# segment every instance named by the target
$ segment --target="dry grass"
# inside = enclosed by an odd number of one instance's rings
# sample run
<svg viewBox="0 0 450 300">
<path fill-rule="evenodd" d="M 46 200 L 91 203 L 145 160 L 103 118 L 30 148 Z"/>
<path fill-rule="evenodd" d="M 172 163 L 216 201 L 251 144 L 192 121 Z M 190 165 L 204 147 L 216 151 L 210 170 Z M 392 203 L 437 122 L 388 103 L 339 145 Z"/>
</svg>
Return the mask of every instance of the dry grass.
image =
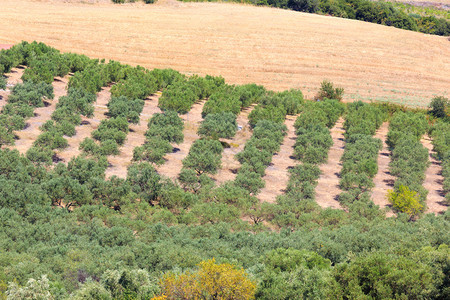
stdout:
<svg viewBox="0 0 450 300">
<path fill-rule="evenodd" d="M 0 19 L 0 43 L 16 43 L 22 40 L 39 40 L 64 51 L 83 53 L 93 57 L 109 58 L 132 64 L 139 64 L 149 68 L 163 68 L 170 67 L 186 73 L 222 75 L 231 83 L 243 83 L 256 82 L 276 91 L 291 88 L 300 88 L 309 96 L 315 95 L 321 81 L 326 78 L 346 88 L 346 100 L 364 99 L 374 99 L 414 105 L 424 105 L 435 95 L 447 95 L 450 84 L 450 43 L 447 38 L 422 34 L 369 23 L 271 8 L 219 3 L 183 3 L 171 1 L 161 1 L 155 5 L 133 4 L 128 5 L 68 3 L 57 1 L 46 1 L 32 2 L 25 0 L 10 1 L 0 0 L 3 15 Z"/>
</svg>

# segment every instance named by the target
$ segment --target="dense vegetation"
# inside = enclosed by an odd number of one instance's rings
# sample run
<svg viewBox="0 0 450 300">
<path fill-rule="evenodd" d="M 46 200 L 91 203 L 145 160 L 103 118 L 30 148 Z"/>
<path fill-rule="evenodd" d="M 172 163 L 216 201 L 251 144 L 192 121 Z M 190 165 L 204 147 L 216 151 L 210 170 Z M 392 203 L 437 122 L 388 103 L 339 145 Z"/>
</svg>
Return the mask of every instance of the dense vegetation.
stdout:
<svg viewBox="0 0 450 300">
<path fill-rule="evenodd" d="M 71 79 L 66 96 L 61 97 L 51 120 L 41 127 L 42 132 L 31 149 L 37 149 L 35 156 L 21 154 L 16 150 L 0 149 L 0 299 L 194 299 L 200 295 L 207 299 L 290 299 L 301 298 L 330 299 L 446 299 L 450 297 L 449 213 L 423 215 L 414 218 L 400 210 L 390 219 L 368 199 L 379 143 L 372 136 L 383 120 L 390 119 L 389 142 L 393 155 L 392 171 L 397 177 L 395 192 L 404 192 L 403 185 L 423 196 L 421 182 L 425 164 L 419 139 L 429 128 L 426 115 L 395 106 L 357 103 L 346 105 L 335 99 L 324 99 L 318 102 L 306 101 L 298 90 L 275 93 L 254 85 L 228 86 L 218 77 L 186 77 L 173 70 L 147 70 L 72 54 L 63 54 L 42 44 L 24 42 L 0 53 L 0 75 L 22 65 L 49 55 L 67 57 Z M 341 201 L 347 210 L 321 209 L 315 201 L 315 187 L 320 174 L 319 165 L 325 162 L 331 145 L 330 130 L 341 116 L 345 118 L 346 148 L 343 160 Z M 125 179 L 105 177 L 108 149 L 115 149 L 126 139 L 129 123 L 138 121 L 143 100 L 156 90 L 163 90 L 160 105 L 165 112 L 153 115 L 149 122 L 145 144 L 137 148 Z M 290 170 L 290 179 L 285 193 L 277 198 L 275 203 L 259 203 L 256 197 L 265 183 L 262 178 L 284 139 L 286 114 L 298 115 L 295 124 L 297 138 L 294 151 L 299 163 Z M 65 163 L 31 158 L 60 147 L 64 146 L 64 137 L 73 134 L 80 122 L 80 115 L 91 116 L 96 92 L 111 84 L 112 97 L 108 105 L 108 116 L 83 146 L 85 152 Z M 183 170 L 175 181 L 157 173 L 155 166 L 165 164 L 164 156 L 183 140 L 183 122 L 178 113 L 188 112 L 193 103 L 201 99 L 209 103 L 199 130 L 202 138 L 195 141 L 183 163 Z M 241 165 L 234 180 L 218 185 L 210 176 L 218 170 L 224 145 L 223 140 L 236 132 L 236 115 L 244 108 L 257 103 L 250 119 L 253 127 L 252 136 L 237 157 Z M 443 160 L 444 188 L 448 194 L 449 163 L 448 102 L 435 100 L 427 118 L 435 124 L 429 129 L 438 158 Z M 40 105 L 51 96 L 51 86 L 41 71 L 30 71 L 33 78 L 14 88 L 8 103 L 29 109 Z M 17 127 L 4 127 L 10 135 L 26 126 L 24 118 Z M 10 115 L 2 111 L 0 117 L 9 120 Z"/>
<path fill-rule="evenodd" d="M 447 36 L 450 35 L 450 20 L 447 18 L 442 18 L 438 16 L 427 14 L 408 13 L 408 8 L 388 2 L 364 0 L 243 0 L 232 0 L 240 3 L 244 2 L 256 5 L 264 5 L 281 8 L 310 13 L 314 13 L 364 21 L 389 26 L 393 26 L 398 28 L 426 33 L 430 34 Z M 207 0 L 181 0 L 187 2 L 201 2 Z"/>
<path fill-rule="evenodd" d="M 347 207 L 351 206 L 355 201 L 359 201 L 371 206 L 370 192 L 374 185 L 372 180 L 378 171 L 378 163 L 377 165 L 378 153 L 382 147 L 382 141 L 372 137 L 383 121 L 383 114 L 381 110 L 376 107 L 360 102 L 355 102 L 348 105 L 348 110 L 344 126 L 345 130 L 346 144 L 344 153 L 341 158 L 342 166 L 340 183 L 341 189 L 346 191 L 340 194 L 339 199 L 342 205 Z"/>
<path fill-rule="evenodd" d="M 436 151 L 436 159 L 440 160 L 442 164 L 442 174 L 444 178 L 443 185 L 443 192 L 446 198 L 448 204 L 450 204 L 450 101 L 444 97 L 435 97 L 430 104 L 430 114 L 438 120 L 431 129 L 431 135 L 435 153 Z"/>
<path fill-rule="evenodd" d="M 425 178 L 425 171 L 429 164 L 428 155 L 428 150 L 419 141 L 427 131 L 428 125 L 425 115 L 411 112 L 396 112 L 391 119 L 389 129 L 387 140 L 387 144 L 392 148 L 392 154 L 390 166 L 391 174 L 397 177 L 394 186 L 395 191 L 398 191 L 401 186 L 406 186 L 418 194 L 423 208 L 422 210 L 426 208 L 426 198 L 428 191 L 422 185 Z"/>
</svg>

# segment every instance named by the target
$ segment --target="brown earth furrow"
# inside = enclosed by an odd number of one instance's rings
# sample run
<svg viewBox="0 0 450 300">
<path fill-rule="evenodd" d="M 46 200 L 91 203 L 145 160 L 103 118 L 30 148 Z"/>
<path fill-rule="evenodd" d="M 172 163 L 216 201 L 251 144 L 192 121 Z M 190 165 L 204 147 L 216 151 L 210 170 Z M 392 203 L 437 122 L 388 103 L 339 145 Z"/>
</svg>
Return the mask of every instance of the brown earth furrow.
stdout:
<svg viewBox="0 0 450 300">
<path fill-rule="evenodd" d="M 17 84 L 22 82 L 21 78 L 25 69 L 23 68 L 13 68 L 10 73 L 6 73 L 5 75 L 7 80 L 7 86 L 6 90 L 0 90 L 0 111 L 7 103 L 8 96 L 11 92 L 12 88 Z"/>
<path fill-rule="evenodd" d="M 82 124 L 76 127 L 76 134 L 71 137 L 65 137 L 68 141 L 69 146 L 61 151 L 57 153 L 57 156 L 65 162 L 67 163 L 70 159 L 79 155 L 82 153 L 79 147 L 80 143 L 86 138 L 91 136 L 91 132 L 96 129 L 97 129 L 101 121 L 106 118 L 105 114 L 107 113 L 108 109 L 107 110 L 106 105 L 111 98 L 110 87 L 105 87 L 97 94 L 96 105 L 94 105 L 94 114 L 92 118 L 89 118 L 82 116 Z"/>
<path fill-rule="evenodd" d="M 295 116 L 287 116 L 285 123 L 288 129 L 287 134 L 284 138 L 279 152 L 274 155 L 271 164 L 266 169 L 263 179 L 265 182 L 265 186 L 258 195 L 259 202 L 264 202 L 275 203 L 277 196 L 284 193 L 289 180 L 289 169 L 295 166 L 298 162 L 293 156 L 294 148 L 296 137 L 294 125 L 296 118 Z"/>
<path fill-rule="evenodd" d="M 327 163 L 320 165 L 321 175 L 320 175 L 316 189 L 316 202 L 323 208 L 332 207 L 330 208 L 342 209 L 338 200 L 338 195 L 342 192 L 339 186 L 340 176 L 340 171 L 342 167 L 340 160 L 344 151 L 345 144 L 344 139 L 343 118 L 340 118 L 331 130 L 331 135 L 334 143 L 328 154 L 328 159 Z"/>
<path fill-rule="evenodd" d="M 161 111 L 158 106 L 158 100 L 161 94 L 159 93 L 146 98 L 142 113 L 140 115 L 140 120 L 139 124 L 129 124 L 130 131 L 124 144 L 120 149 L 120 154 L 116 156 L 107 157 L 110 164 L 105 173 L 106 177 L 108 178 L 115 175 L 120 178 L 126 178 L 127 174 L 127 169 L 132 161 L 134 148 L 143 145 L 146 139 L 145 134 L 148 128 L 148 123 L 153 114 L 162 112 Z"/>
<path fill-rule="evenodd" d="M 378 172 L 374 178 L 374 182 L 375 186 L 372 191 L 372 201 L 382 209 L 391 206 L 387 200 L 387 189 L 393 189 L 395 177 L 390 174 L 390 170 L 389 166 L 390 160 L 390 152 L 386 143 L 387 135 L 389 127 L 389 123 L 385 121 L 376 132 L 374 137 L 379 139 L 383 142 L 383 147 L 378 156 Z M 390 209 L 387 213 L 388 216 L 392 216 L 393 213 Z"/>
<path fill-rule="evenodd" d="M 213 178 L 216 180 L 217 184 L 221 184 L 227 181 L 231 181 L 235 179 L 238 168 L 239 169 L 240 165 L 239 161 L 236 160 L 235 155 L 240 152 L 243 151 L 246 143 L 251 137 L 252 133 L 249 123 L 248 117 L 252 110 L 254 109 L 255 105 L 253 105 L 241 111 L 237 118 L 238 130 L 234 138 L 230 139 L 223 139 L 224 142 L 228 143 L 230 147 L 224 149 L 222 156 L 221 168 L 218 172 Z"/>
<path fill-rule="evenodd" d="M 166 162 L 162 165 L 157 167 L 157 171 L 162 175 L 166 176 L 173 179 L 177 178 L 182 168 L 182 160 L 186 157 L 193 142 L 199 138 L 197 132 L 201 122 L 203 120 L 201 114 L 204 104 L 206 101 L 205 99 L 194 104 L 191 109 L 188 113 L 180 116 L 184 122 L 184 140 L 181 144 L 173 146 L 175 147 L 173 152 L 166 155 L 165 158 Z"/>
<path fill-rule="evenodd" d="M 428 149 L 429 155 L 430 165 L 427 169 L 425 173 L 425 179 L 423 185 L 426 190 L 428 190 L 427 201 L 427 208 L 426 213 L 441 213 L 447 210 L 446 200 L 444 195 L 443 188 L 443 179 L 442 173 L 441 162 L 437 161 L 433 156 L 434 152 L 431 138 L 427 135 L 421 139 L 422 145 Z"/>
<path fill-rule="evenodd" d="M 48 100 L 44 101 L 45 105 L 44 107 L 39 107 L 34 109 L 34 117 L 28 119 L 26 123 L 26 128 L 20 131 L 16 131 L 15 133 L 18 138 L 15 142 L 14 148 L 18 150 L 21 153 L 25 153 L 33 144 L 33 143 L 41 133 L 40 127 L 47 121 L 51 120 L 51 114 L 55 111 L 57 103 L 58 103 L 59 97 L 66 95 L 67 92 L 68 76 L 62 77 L 56 77 L 52 84 L 54 91 L 54 96 L 53 100 Z"/>
</svg>

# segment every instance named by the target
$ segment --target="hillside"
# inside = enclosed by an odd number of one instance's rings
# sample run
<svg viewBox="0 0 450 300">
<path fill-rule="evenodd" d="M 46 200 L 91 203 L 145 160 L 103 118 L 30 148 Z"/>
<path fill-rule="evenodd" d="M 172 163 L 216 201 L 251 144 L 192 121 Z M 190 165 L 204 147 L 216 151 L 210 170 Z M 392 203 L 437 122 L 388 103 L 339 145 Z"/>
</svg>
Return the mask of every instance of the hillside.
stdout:
<svg viewBox="0 0 450 300">
<path fill-rule="evenodd" d="M 161 1 L 155 5 L 132 4 L 128 5 L 70 3 L 59 1 L 12 1 L 0 0 L 2 15 L 0 22 L 0 43 L 16 43 L 22 40 L 38 40 L 62 50 L 85 54 L 91 57 L 108 58 L 135 65 L 139 64 L 149 68 L 173 68 L 187 74 L 201 74 L 222 75 L 229 83 L 246 83 L 255 82 L 275 91 L 298 87 L 310 98 L 316 93 L 321 81 L 326 78 L 346 89 L 346 100 L 391 100 L 397 103 L 424 106 L 435 95 L 447 96 L 450 83 L 450 42 L 444 37 L 431 36 L 363 22 L 269 8 L 217 3 L 183 3 L 172 1 Z"/>
</svg>

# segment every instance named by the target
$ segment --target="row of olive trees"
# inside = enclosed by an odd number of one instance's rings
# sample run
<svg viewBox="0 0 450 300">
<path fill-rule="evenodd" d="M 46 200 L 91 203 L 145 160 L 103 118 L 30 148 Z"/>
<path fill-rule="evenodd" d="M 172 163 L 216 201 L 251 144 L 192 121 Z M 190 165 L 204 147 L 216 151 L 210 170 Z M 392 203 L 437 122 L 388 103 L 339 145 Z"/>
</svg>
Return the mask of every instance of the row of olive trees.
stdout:
<svg viewBox="0 0 450 300">
<path fill-rule="evenodd" d="M 391 154 L 390 171 L 392 175 L 397 177 L 394 186 L 394 190 L 389 195 L 389 199 L 393 204 L 395 210 L 408 213 L 411 218 L 425 210 L 426 206 L 426 200 L 428 192 L 422 185 L 425 178 L 425 171 L 429 165 L 428 150 L 421 144 L 420 140 L 428 129 L 428 123 L 424 114 L 411 112 L 400 112 L 394 114 L 390 122 L 389 131 L 387 137 L 387 143 L 391 148 Z M 404 206 L 404 201 L 408 201 L 409 205 Z"/>
<path fill-rule="evenodd" d="M 170 85 L 169 84 L 163 92 L 158 105 L 163 110 L 172 110 L 182 114 L 188 113 L 195 102 L 208 97 L 220 86 L 224 84 L 224 79 L 220 77 L 216 77 L 208 76 L 204 77 L 194 76 L 187 78 L 180 76 L 174 78 Z"/>
<path fill-rule="evenodd" d="M 294 147 L 294 155 L 301 163 L 289 170 L 290 176 L 285 194 L 277 197 L 276 205 L 271 208 L 265 207 L 265 214 L 270 220 L 281 228 L 286 227 L 294 228 L 303 225 L 305 222 L 313 224 L 318 218 L 323 220 L 322 211 L 315 201 L 315 190 L 321 173 L 319 166 L 327 161 L 329 150 L 333 143 L 329 128 L 333 127 L 336 122 L 344 111 L 344 105 L 337 100 L 324 99 L 323 101 L 315 102 L 306 102 L 301 113 L 297 118 L 294 124 L 297 138 Z M 332 218 L 340 217 L 342 216 L 329 216 Z"/>
<path fill-rule="evenodd" d="M 37 107 L 43 107 L 45 104 L 44 100 L 49 100 L 54 98 L 53 90 L 53 86 L 43 82 L 36 84 L 32 82 L 25 82 L 25 83 L 14 86 L 11 93 L 8 98 L 8 103 L 3 108 L 0 114 L 0 145 L 10 144 L 14 144 L 15 136 L 14 131 L 24 129 L 26 125 L 26 120 L 34 115 L 34 109 Z"/>
<path fill-rule="evenodd" d="M 156 165 L 161 165 L 165 162 L 164 157 L 167 153 L 172 152 L 173 148 L 172 144 L 180 144 L 184 139 L 183 130 L 184 126 L 183 122 L 176 112 L 172 111 L 166 111 L 166 112 L 153 115 L 148 124 L 148 129 L 145 134 L 146 138 L 144 145 L 136 147 L 133 151 L 133 161 L 144 161 L 152 163 Z"/>
<path fill-rule="evenodd" d="M 385 116 L 381 110 L 369 104 L 361 102 L 355 102 L 348 105 L 348 110 L 344 125 L 346 141 L 345 151 L 341 157 L 342 167 L 340 174 L 340 186 L 343 191 L 338 197 L 342 205 L 351 208 L 352 204 L 357 201 L 363 202 L 367 205 L 371 205 L 370 200 L 370 191 L 374 187 L 373 178 L 378 173 L 378 154 L 382 147 L 382 141 L 373 137 L 376 131 L 381 125 Z"/>
<path fill-rule="evenodd" d="M 442 164 L 442 174 L 444 178 L 443 185 L 443 191 L 445 195 L 447 202 L 450 203 L 450 123 L 442 121 L 438 121 L 432 128 L 431 134 L 433 141 L 434 151 L 436 151 L 437 159 L 441 160 Z"/>
</svg>

